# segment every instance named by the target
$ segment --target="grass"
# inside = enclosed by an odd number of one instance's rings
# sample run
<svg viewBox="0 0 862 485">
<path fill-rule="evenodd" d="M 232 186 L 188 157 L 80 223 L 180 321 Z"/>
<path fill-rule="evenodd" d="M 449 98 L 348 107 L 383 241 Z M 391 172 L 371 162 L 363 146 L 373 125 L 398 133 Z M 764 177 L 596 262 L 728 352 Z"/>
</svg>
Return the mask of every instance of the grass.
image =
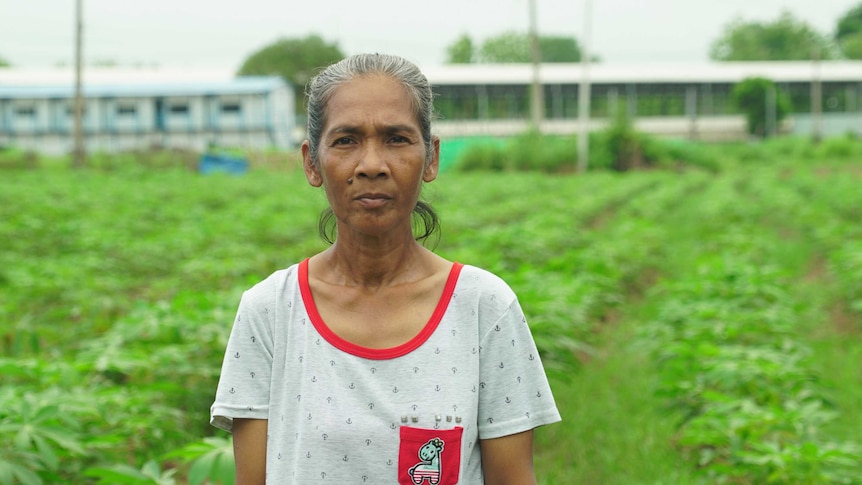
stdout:
<svg viewBox="0 0 862 485">
<path fill-rule="evenodd" d="M 551 382 L 555 396 L 563 414 L 564 423 L 537 430 L 536 470 L 542 484 L 576 483 L 581 484 L 680 484 L 698 483 L 693 464 L 687 461 L 673 446 L 676 429 L 682 419 L 678 414 L 667 409 L 666 402 L 655 394 L 657 380 L 648 355 L 642 348 L 630 345 L 630 336 L 615 328 L 606 342 L 600 345 L 600 355 L 584 364 L 571 379 Z"/>
<path fill-rule="evenodd" d="M 818 276 L 804 285 L 803 290 L 808 299 L 818 303 L 810 316 L 809 324 L 803 327 L 809 337 L 812 350 L 811 359 L 812 365 L 826 396 L 831 409 L 836 412 L 835 419 L 826 426 L 824 433 L 837 440 L 848 441 L 858 440 L 859 432 L 862 428 L 862 364 L 862 317 L 846 308 L 846 302 L 835 298 L 828 275 L 817 271 Z"/>
<path fill-rule="evenodd" d="M 817 375 L 821 376 L 821 384 L 827 389 L 826 393 L 834 409 L 838 411 L 836 418 L 825 430 L 828 434 L 840 440 L 858 440 L 859 432 L 862 427 L 862 415 L 858 411 L 862 405 L 862 354 L 862 342 L 859 332 L 852 334 L 836 334 L 818 337 L 812 342 L 815 357 L 813 359 Z"/>
</svg>

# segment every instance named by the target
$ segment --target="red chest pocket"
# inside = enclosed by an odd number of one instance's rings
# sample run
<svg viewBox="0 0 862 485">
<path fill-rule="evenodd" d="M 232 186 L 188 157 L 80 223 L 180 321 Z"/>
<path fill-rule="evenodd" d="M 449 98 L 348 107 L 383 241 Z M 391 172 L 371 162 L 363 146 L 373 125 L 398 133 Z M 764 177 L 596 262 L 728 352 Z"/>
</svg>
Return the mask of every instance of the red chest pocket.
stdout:
<svg viewBox="0 0 862 485">
<path fill-rule="evenodd" d="M 456 485 L 459 479 L 461 455 L 461 446 L 463 431 L 462 427 L 445 430 L 428 429 L 402 426 L 400 430 L 400 438 L 398 470 L 399 485 Z"/>
</svg>

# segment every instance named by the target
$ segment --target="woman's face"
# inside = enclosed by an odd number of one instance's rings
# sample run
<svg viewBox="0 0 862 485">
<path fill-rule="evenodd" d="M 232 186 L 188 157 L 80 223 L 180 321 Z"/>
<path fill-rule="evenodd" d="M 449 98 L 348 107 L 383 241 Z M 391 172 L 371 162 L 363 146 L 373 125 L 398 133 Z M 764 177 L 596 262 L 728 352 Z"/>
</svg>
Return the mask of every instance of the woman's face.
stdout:
<svg viewBox="0 0 862 485">
<path fill-rule="evenodd" d="M 406 88 L 391 77 L 383 75 L 368 75 L 358 77 L 338 87 L 326 107 L 326 122 L 321 133 L 318 163 L 314 164 L 310 159 L 307 140 L 302 146 L 305 173 L 310 184 L 316 187 L 323 187 L 339 225 L 339 231 L 350 229 L 370 236 L 382 236 L 392 231 L 404 230 L 411 231 L 410 216 L 419 198 L 422 182 L 430 182 L 436 178 L 439 162 L 439 139 L 433 139 L 433 156 L 426 163 L 426 151 L 418 121 Z"/>
</svg>

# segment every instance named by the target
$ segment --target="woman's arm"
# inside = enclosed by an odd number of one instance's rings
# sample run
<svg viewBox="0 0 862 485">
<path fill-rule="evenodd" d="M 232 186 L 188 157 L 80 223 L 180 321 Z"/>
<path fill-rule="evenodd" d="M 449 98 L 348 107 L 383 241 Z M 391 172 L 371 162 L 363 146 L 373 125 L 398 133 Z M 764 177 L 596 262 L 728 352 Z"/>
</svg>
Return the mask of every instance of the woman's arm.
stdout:
<svg viewBox="0 0 862 485">
<path fill-rule="evenodd" d="M 240 419 L 234 418 L 232 428 L 234 455 L 236 470 L 236 478 L 235 485 L 265 485 L 267 430 L 268 421 L 260 419 Z"/>
<path fill-rule="evenodd" d="M 483 467 L 485 485 L 536 485 L 533 462 L 533 430 L 523 432 L 494 439 L 481 440 L 480 444 Z"/>
</svg>

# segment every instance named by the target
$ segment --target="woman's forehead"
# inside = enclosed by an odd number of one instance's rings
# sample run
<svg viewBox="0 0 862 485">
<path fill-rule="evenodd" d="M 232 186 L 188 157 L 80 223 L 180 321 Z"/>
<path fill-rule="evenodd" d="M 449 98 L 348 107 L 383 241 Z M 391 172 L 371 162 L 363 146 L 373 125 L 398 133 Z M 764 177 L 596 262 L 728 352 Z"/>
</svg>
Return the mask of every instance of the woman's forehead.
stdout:
<svg viewBox="0 0 862 485">
<path fill-rule="evenodd" d="M 366 101 L 372 99 L 376 102 L 405 102 L 409 105 L 413 105 L 407 88 L 395 78 L 384 74 L 366 74 L 352 78 L 335 88 L 328 104 L 349 102 Z"/>
<path fill-rule="evenodd" d="M 335 127 L 351 127 L 371 121 L 393 126 L 414 125 L 418 128 L 418 120 L 413 101 L 407 88 L 397 80 L 389 76 L 383 75 L 362 75 L 344 83 L 334 90 L 333 94 L 326 106 L 328 131 Z"/>
</svg>

